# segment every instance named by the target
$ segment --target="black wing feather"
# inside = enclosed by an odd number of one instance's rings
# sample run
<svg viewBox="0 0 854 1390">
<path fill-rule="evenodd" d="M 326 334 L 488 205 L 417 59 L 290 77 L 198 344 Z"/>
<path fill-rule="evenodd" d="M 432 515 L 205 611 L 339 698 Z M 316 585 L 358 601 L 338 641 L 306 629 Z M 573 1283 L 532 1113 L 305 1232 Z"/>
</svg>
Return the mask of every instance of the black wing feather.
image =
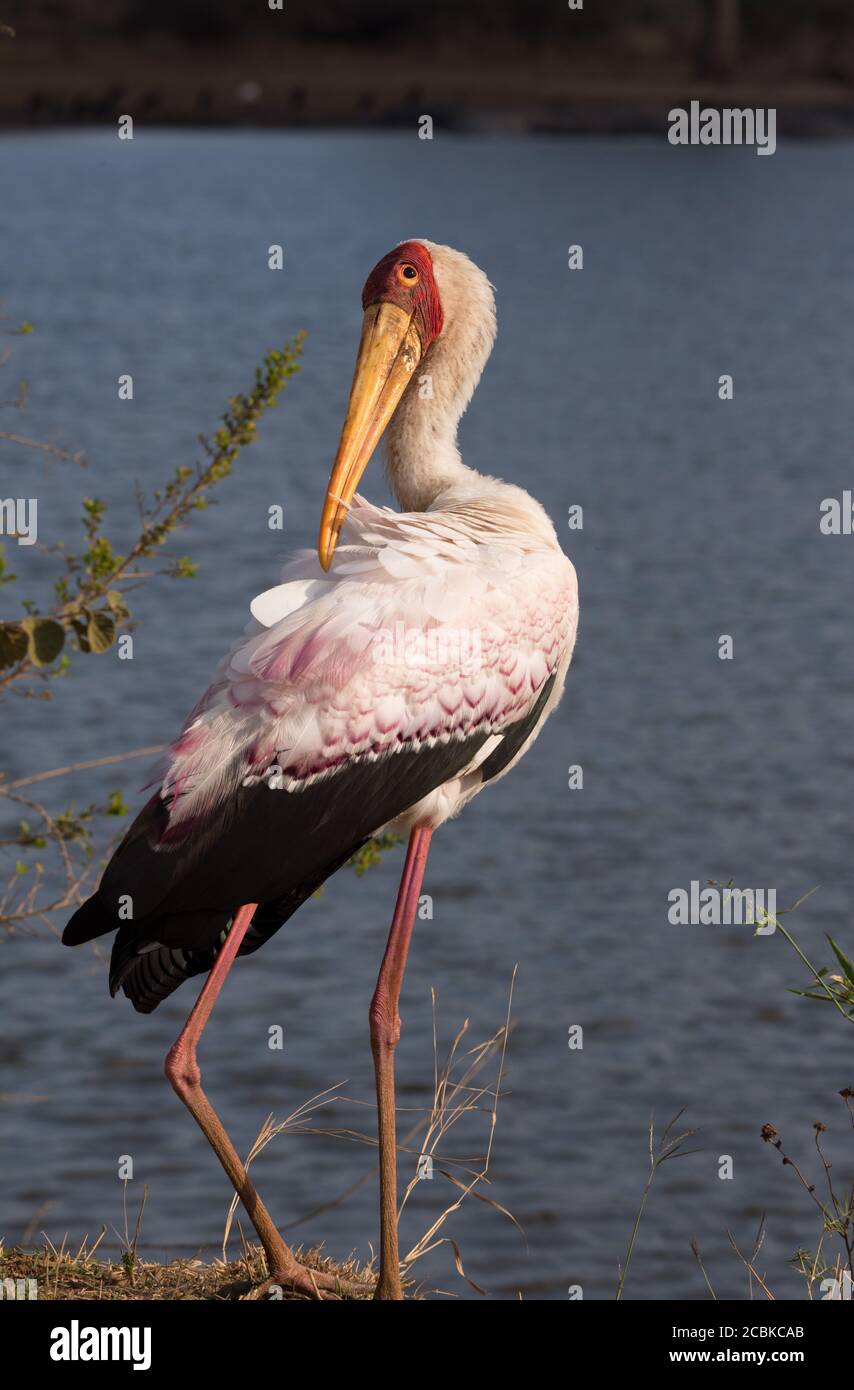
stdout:
<svg viewBox="0 0 854 1390">
<path fill-rule="evenodd" d="M 479 769 L 484 783 L 490 780 L 504 770 L 522 748 L 535 729 L 540 720 L 556 679 L 556 673 L 553 673 L 544 684 L 536 701 L 528 715 L 507 728 L 500 745 L 484 760 Z"/>
<path fill-rule="evenodd" d="M 64 944 L 75 945 L 118 928 L 111 959 L 110 986 L 113 995 L 121 987 L 139 1012 L 150 1012 L 184 980 L 209 970 L 228 935 L 235 910 L 246 902 L 260 903 L 238 954 L 249 955 L 266 942 L 296 911 L 373 833 L 467 767 L 488 736 L 486 732 L 428 747 L 390 752 L 374 760 L 362 759 L 297 791 L 271 788 L 266 781 L 240 788 L 178 847 L 157 846 L 168 824 L 168 807 L 158 794 L 151 798 L 128 831 L 106 869 L 99 890 L 73 916 L 62 935 Z M 504 730 L 501 744 L 478 769 L 484 782 L 498 775 L 519 752 L 538 724 L 555 681 L 554 674 L 544 685 L 530 713 Z M 119 918 L 120 900 L 131 899 L 133 919 Z"/>
<path fill-rule="evenodd" d="M 489 735 L 480 732 L 467 738 L 361 760 L 298 791 L 271 788 L 266 781 L 238 789 L 188 842 L 176 848 L 157 847 L 156 838 L 166 826 L 168 808 L 155 796 L 145 807 L 109 862 L 97 893 L 74 914 L 62 939 L 71 946 L 118 928 L 113 950 L 110 981 L 113 994 L 122 986 L 139 1010 L 149 1012 L 182 980 L 210 968 L 226 936 L 236 909 L 247 901 L 260 903 L 240 952 L 248 955 L 266 941 L 374 832 L 465 768 Z M 132 904 L 133 919 L 120 918 L 128 898 Z"/>
</svg>

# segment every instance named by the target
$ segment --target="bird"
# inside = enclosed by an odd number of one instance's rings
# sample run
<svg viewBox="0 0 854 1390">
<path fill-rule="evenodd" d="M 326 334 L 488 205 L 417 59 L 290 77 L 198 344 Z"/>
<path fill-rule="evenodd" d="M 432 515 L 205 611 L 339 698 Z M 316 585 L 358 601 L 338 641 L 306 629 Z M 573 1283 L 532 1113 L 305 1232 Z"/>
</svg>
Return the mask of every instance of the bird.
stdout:
<svg viewBox="0 0 854 1390">
<path fill-rule="evenodd" d="M 122 991 L 137 1011 L 148 1014 L 188 978 L 206 973 L 200 994 L 165 1062 L 166 1075 L 216 1153 L 256 1229 L 269 1275 L 257 1294 L 277 1283 L 311 1298 L 336 1297 L 336 1279 L 305 1267 L 280 1234 L 202 1087 L 196 1048 L 234 960 L 254 953 L 363 845 L 385 829 L 407 838 L 405 862 L 368 1020 L 376 1086 L 379 1166 L 379 1267 L 373 1297 L 396 1302 L 404 1297 L 397 1236 L 397 1159 L 394 1056 L 401 1031 L 399 998 L 432 836 L 484 788 L 505 776 L 533 744 L 562 695 L 579 624 L 577 575 L 543 506 L 519 486 L 463 464 L 457 429 L 493 347 L 496 331 L 495 292 L 485 273 L 463 252 L 420 238 L 397 243 L 370 271 L 362 292 L 363 323 L 344 423 L 322 506 L 317 546 L 292 555 L 275 585 L 251 599 L 247 630 L 233 643 L 166 755 L 153 793 L 109 861 L 97 890 L 72 916 L 61 939 L 75 946 L 117 929 L 110 963 L 110 994 Z M 388 482 L 401 510 L 371 504 L 356 489 L 381 439 Z"/>
</svg>

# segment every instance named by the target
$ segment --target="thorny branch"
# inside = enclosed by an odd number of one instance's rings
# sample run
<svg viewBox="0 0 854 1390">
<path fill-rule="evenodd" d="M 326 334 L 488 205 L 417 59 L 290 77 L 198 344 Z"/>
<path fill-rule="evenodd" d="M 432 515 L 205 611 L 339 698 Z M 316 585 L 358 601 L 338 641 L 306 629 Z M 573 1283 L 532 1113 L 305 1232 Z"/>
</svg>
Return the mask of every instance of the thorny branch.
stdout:
<svg viewBox="0 0 854 1390">
<path fill-rule="evenodd" d="M 63 541 L 46 548 L 57 560 L 59 572 L 53 583 L 53 602 L 44 610 L 27 597 L 20 600 L 18 617 L 0 620 L 0 692 L 50 700 L 50 683 L 67 672 L 71 652 L 97 656 L 109 650 L 121 630 L 134 626 L 126 596 L 157 573 L 184 579 L 194 577 L 197 567 L 185 556 L 161 570 L 141 566 L 213 499 L 210 494 L 231 472 L 242 449 L 254 441 L 259 421 L 298 370 L 304 335 L 300 332 L 279 350 L 266 353 L 249 392 L 232 397 L 212 440 L 199 436 L 204 458 L 194 467 L 178 467 L 169 481 L 148 500 L 137 487 L 139 530 L 121 554 L 103 531 L 106 505 L 95 497 L 83 498 L 84 549 L 72 551 Z M 122 817 L 128 812 L 118 789 L 110 792 L 105 803 L 55 810 L 20 790 L 71 773 L 157 752 L 155 747 L 128 751 L 10 779 L 0 772 L 0 794 L 8 814 L 0 819 L 0 928 L 10 933 L 44 922 L 53 931 L 49 914 L 75 908 L 93 890 L 102 862 L 95 854 L 95 822 L 101 817 Z M 7 443 L 81 464 L 84 455 L 13 432 L 0 432 Z M 10 569 L 4 545 L 0 544 L 0 587 L 7 589 L 20 581 Z M 28 384 L 21 382 L 17 399 L 3 404 L 24 410 Z M 17 332 L 30 335 L 33 326 L 24 323 Z M 9 363 L 8 349 L 0 360 L 0 367 Z"/>
</svg>

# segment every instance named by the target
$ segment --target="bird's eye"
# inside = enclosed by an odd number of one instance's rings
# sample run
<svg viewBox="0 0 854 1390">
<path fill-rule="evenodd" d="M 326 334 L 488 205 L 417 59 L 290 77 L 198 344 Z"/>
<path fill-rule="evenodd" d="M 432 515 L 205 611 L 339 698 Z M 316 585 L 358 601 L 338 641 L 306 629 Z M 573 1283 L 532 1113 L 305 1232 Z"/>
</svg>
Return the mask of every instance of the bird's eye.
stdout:
<svg viewBox="0 0 854 1390">
<path fill-rule="evenodd" d="M 399 267 L 397 272 L 399 281 L 404 284 L 410 287 L 417 283 L 419 277 L 417 269 L 412 265 L 407 263 Z"/>
</svg>

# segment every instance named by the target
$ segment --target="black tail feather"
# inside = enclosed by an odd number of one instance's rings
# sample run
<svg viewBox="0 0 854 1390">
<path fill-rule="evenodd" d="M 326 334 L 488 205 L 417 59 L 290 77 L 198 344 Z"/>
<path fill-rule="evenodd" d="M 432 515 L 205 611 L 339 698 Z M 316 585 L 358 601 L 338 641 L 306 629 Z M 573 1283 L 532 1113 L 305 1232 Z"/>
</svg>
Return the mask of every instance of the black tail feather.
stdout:
<svg viewBox="0 0 854 1390">
<path fill-rule="evenodd" d="M 107 911 L 96 893 L 77 910 L 66 925 L 62 938 L 63 945 L 74 946 L 82 944 L 114 930 L 120 925 L 115 914 Z"/>
</svg>

